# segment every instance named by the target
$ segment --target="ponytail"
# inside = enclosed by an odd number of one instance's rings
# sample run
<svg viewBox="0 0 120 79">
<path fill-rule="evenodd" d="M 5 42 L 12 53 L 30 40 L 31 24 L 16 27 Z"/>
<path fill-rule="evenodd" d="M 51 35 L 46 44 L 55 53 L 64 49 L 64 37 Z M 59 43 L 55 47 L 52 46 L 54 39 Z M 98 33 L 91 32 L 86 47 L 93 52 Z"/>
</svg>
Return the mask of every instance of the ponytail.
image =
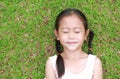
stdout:
<svg viewBox="0 0 120 79">
<path fill-rule="evenodd" d="M 56 42 L 55 46 L 56 44 L 56 50 L 58 53 L 56 62 L 56 66 L 58 74 L 59 79 L 62 75 L 63 75 L 65 71 L 64 62 L 62 56 L 59 54 L 61 54 L 63 50 L 61 49 L 63 49 L 61 43 L 60 45 L 60 41 L 56 39 L 55 42 Z"/>
<path fill-rule="evenodd" d="M 94 32 L 91 30 L 90 30 L 88 38 L 88 54 L 92 54 L 92 43 L 94 36 Z"/>
<path fill-rule="evenodd" d="M 59 79 L 62 75 L 64 75 L 65 70 L 64 66 L 64 62 L 62 56 L 59 54 L 57 57 L 57 62 L 56 60 L 57 67 L 58 75 Z"/>
<path fill-rule="evenodd" d="M 59 40 L 55 39 L 56 50 L 58 53 L 62 53 L 63 52 L 63 48 Z"/>
</svg>

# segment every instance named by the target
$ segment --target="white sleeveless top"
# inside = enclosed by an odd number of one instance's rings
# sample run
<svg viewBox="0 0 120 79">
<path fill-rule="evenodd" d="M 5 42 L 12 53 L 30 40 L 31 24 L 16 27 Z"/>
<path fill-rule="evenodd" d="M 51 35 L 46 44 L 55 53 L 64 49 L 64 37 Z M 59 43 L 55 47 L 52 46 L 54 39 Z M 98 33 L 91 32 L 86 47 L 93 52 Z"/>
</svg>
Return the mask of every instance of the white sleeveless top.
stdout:
<svg viewBox="0 0 120 79">
<path fill-rule="evenodd" d="M 65 69 L 65 71 L 64 75 L 60 78 L 58 78 L 58 76 L 56 68 L 56 63 L 57 55 L 56 55 L 49 57 L 50 60 L 52 64 L 54 71 L 55 69 L 56 79 L 92 79 L 94 67 L 94 64 L 96 57 L 97 56 L 89 54 L 88 56 L 87 63 L 85 69 L 81 72 L 77 74 L 74 74 L 70 72 Z"/>
</svg>

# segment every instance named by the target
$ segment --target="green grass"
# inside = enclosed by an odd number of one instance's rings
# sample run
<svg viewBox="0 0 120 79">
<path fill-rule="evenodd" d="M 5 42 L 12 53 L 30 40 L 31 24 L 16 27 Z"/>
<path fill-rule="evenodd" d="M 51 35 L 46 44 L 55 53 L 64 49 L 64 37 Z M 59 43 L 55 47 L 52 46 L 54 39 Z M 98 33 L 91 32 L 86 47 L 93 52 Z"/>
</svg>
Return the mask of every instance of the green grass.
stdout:
<svg viewBox="0 0 120 79">
<path fill-rule="evenodd" d="M 55 37 L 53 33 L 55 18 L 60 11 L 66 8 L 76 8 L 83 11 L 83 13 L 87 16 L 90 29 L 94 30 L 95 34 L 95 38 L 93 42 L 93 51 L 102 61 L 104 72 L 104 79 L 116 79 L 120 78 L 120 25 L 120 4 L 119 0 L 78 0 L 27 0 L 1 0 L 0 3 L 0 56 L 0 79 L 43 79 L 45 75 L 45 63 L 47 58 L 55 53 L 54 39 Z"/>
</svg>

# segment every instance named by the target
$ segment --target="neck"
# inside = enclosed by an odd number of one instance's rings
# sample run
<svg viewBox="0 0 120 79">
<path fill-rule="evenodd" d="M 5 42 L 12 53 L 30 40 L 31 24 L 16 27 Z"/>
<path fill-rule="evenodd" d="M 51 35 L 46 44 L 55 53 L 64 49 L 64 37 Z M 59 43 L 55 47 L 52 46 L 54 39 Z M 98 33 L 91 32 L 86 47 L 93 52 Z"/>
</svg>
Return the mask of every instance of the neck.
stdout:
<svg viewBox="0 0 120 79">
<path fill-rule="evenodd" d="M 86 55 L 81 49 L 74 51 L 64 50 L 64 52 L 62 54 L 63 57 L 67 59 L 77 59 L 81 58 Z"/>
</svg>

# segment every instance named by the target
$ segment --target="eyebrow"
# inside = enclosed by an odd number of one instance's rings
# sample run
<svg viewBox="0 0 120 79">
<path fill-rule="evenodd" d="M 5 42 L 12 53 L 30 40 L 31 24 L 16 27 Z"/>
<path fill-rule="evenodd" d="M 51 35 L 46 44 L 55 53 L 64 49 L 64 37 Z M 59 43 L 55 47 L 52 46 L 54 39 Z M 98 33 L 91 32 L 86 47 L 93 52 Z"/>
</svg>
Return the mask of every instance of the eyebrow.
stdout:
<svg viewBox="0 0 120 79">
<path fill-rule="evenodd" d="M 60 29 L 63 29 L 61 30 L 66 29 L 71 29 L 67 27 L 64 27 Z"/>
<path fill-rule="evenodd" d="M 75 27 L 75 29 L 78 28 L 83 29 L 80 27 Z"/>
<path fill-rule="evenodd" d="M 64 28 L 60 28 L 63 29 L 71 29 L 68 27 L 62 27 Z M 74 29 L 78 28 L 81 29 L 81 27 L 74 27 Z"/>
</svg>

